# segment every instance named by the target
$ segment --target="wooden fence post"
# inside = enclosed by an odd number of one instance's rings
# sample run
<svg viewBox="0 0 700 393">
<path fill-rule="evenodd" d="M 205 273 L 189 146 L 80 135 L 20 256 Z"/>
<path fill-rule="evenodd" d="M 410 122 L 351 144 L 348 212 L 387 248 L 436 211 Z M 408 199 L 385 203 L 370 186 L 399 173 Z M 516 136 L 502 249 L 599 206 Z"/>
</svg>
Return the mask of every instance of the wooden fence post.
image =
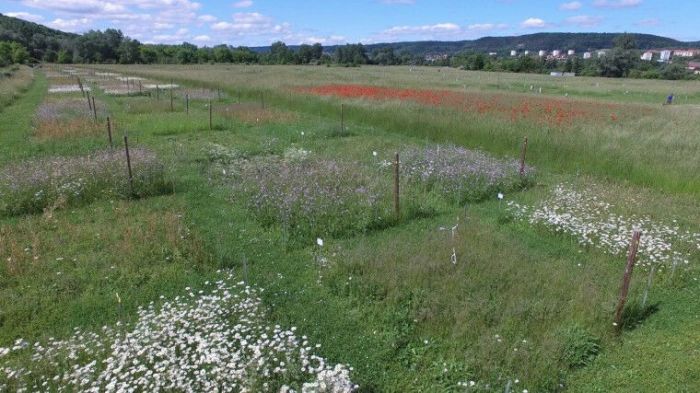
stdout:
<svg viewBox="0 0 700 393">
<path fill-rule="evenodd" d="M 88 92 L 90 91 L 86 92 L 86 96 L 89 109 L 90 110 L 92 110 L 92 105 L 90 97 L 90 92 Z"/>
<path fill-rule="evenodd" d="M 128 136 L 124 134 L 124 141 L 126 157 L 127 160 L 128 176 L 130 194 L 130 198 L 134 196 L 133 182 L 133 178 L 131 165 L 130 158 L 128 143 Z"/>
<path fill-rule="evenodd" d="M 394 170 L 394 203 L 395 213 L 397 220 L 400 218 L 400 209 L 399 182 L 400 170 L 399 166 L 400 164 L 399 157 L 399 153 L 397 152 L 395 153 Z"/>
<path fill-rule="evenodd" d="M 97 122 L 97 115 L 95 99 L 94 94 L 92 97 L 92 106 L 94 118 L 94 121 Z"/>
<path fill-rule="evenodd" d="M 211 130 L 213 129 L 212 112 L 212 102 L 210 98 L 209 101 L 209 130 Z"/>
<path fill-rule="evenodd" d="M 614 325 L 618 331 L 622 328 L 622 316 L 624 307 L 627 300 L 628 291 L 635 262 L 640 240 L 641 234 L 640 230 L 635 230 L 633 233 L 629 249 L 626 268 L 623 275 L 623 279 L 621 284 L 618 304 L 616 308 L 614 320 Z"/>
<path fill-rule="evenodd" d="M 525 136 L 522 148 L 521 156 L 520 161 L 520 168 L 519 172 L 520 176 L 524 176 L 525 172 L 525 163 L 527 148 L 528 142 L 528 138 L 526 137 Z"/>
<path fill-rule="evenodd" d="M 186 114 L 189 114 L 189 94 L 186 94 L 185 96 L 185 100 Z"/>
<path fill-rule="evenodd" d="M 109 115 L 107 118 L 107 127 L 108 137 L 110 145 L 110 149 L 113 150 L 113 143 L 111 121 Z"/>
<path fill-rule="evenodd" d="M 171 78 L 170 91 L 170 111 L 172 112 L 174 111 L 173 98 L 173 94 L 174 86 L 173 81 Z"/>
</svg>

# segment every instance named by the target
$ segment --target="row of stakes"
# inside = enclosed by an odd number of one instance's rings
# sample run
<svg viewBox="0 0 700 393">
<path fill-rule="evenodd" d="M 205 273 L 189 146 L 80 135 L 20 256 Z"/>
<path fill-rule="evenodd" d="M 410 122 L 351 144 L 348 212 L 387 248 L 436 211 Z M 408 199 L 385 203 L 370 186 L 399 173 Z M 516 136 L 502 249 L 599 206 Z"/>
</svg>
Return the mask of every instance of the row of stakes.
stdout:
<svg viewBox="0 0 700 393">
<path fill-rule="evenodd" d="M 623 312 L 627 299 L 629 288 L 639 246 L 641 235 L 640 230 L 634 230 L 629 248 L 626 267 L 623 275 L 618 302 L 615 312 L 613 325 L 618 333 L 621 331 L 622 325 Z M 396 151 L 393 164 L 394 182 L 394 207 L 396 219 L 400 219 L 400 162 L 399 153 Z M 128 136 L 124 134 L 124 142 L 127 165 L 129 186 L 131 195 L 134 196 L 133 181 L 133 176 L 130 157 L 128 141 Z M 526 167 L 526 156 L 528 145 L 528 139 L 526 136 L 523 141 L 521 152 L 519 170 L 520 176 L 524 176 Z M 91 98 L 89 92 L 82 91 L 87 96 L 88 106 L 92 111 L 96 122 L 97 116 L 94 94 Z M 110 147 L 113 151 L 114 147 L 112 133 L 112 124 L 109 115 L 106 120 L 107 130 Z M 646 301 L 654 270 L 652 269 L 650 273 L 644 294 L 643 305 Z M 212 118 L 212 103 L 209 99 L 209 130 L 213 129 Z M 341 130 L 345 130 L 344 119 L 344 105 L 341 104 Z M 185 100 L 186 113 L 189 113 L 189 95 L 186 95 Z M 264 110 L 264 96 L 261 95 L 261 105 Z M 172 88 L 170 95 L 172 111 Z"/>
</svg>

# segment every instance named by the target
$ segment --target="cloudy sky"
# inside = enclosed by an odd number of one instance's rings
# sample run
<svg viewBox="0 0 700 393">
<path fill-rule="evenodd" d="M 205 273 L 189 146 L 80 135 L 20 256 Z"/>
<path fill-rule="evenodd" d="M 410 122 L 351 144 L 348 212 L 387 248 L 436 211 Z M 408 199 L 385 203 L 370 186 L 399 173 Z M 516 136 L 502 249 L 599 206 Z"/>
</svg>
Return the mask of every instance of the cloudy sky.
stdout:
<svg viewBox="0 0 700 393">
<path fill-rule="evenodd" d="M 290 44 L 319 42 L 326 45 L 350 42 L 367 43 L 416 40 L 452 40 L 471 39 L 489 35 L 517 35 L 546 31 L 597 32 L 640 32 L 663 35 L 683 40 L 700 40 L 700 24 L 696 21 L 700 11 L 700 0 L 665 1 L 657 0 L 583 0 L 561 1 L 527 0 L 292 0 L 0 0 L 0 13 L 40 23 L 62 30 L 80 33 L 90 29 L 119 28 L 131 37 L 147 43 L 180 43 L 184 41 L 209 46 L 222 43 L 249 46 L 266 45 L 278 39 Z"/>
</svg>

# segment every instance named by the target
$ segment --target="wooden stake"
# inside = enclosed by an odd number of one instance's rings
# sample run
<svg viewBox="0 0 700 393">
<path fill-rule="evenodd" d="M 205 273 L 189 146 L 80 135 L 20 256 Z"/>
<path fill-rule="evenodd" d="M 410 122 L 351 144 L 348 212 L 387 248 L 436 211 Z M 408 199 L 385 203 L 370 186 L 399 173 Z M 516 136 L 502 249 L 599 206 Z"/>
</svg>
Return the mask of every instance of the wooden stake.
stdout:
<svg viewBox="0 0 700 393">
<path fill-rule="evenodd" d="M 94 121 L 97 122 L 97 116 L 95 100 L 94 96 L 92 96 L 92 106 L 94 118 Z"/>
<path fill-rule="evenodd" d="M 159 90 L 159 85 L 156 85 L 156 99 L 159 100 L 160 93 Z"/>
<path fill-rule="evenodd" d="M 641 306 L 643 308 L 645 307 L 649 292 L 650 288 L 652 284 L 654 273 L 655 273 L 656 265 L 653 265 L 649 273 L 649 274 L 642 301 Z"/>
<path fill-rule="evenodd" d="M 90 93 L 88 92 L 86 92 L 87 101 L 89 109 L 90 110 L 92 110 L 92 105 L 90 97 Z"/>
<path fill-rule="evenodd" d="M 614 325 L 619 332 L 622 325 L 622 316 L 624 307 L 627 300 L 628 291 L 635 262 L 641 236 L 641 232 L 637 230 L 634 230 L 629 249 L 626 268 L 623 275 L 623 279 L 621 284 L 618 304 L 616 308 L 614 320 Z"/>
<path fill-rule="evenodd" d="M 399 180 L 399 176 L 400 170 L 399 166 L 400 164 L 399 157 L 399 153 L 397 152 L 395 153 L 394 170 L 394 205 L 396 218 L 399 219 L 400 217 L 400 211 Z"/>
<path fill-rule="evenodd" d="M 110 117 L 108 115 L 107 120 L 107 127 L 108 137 L 110 145 L 110 149 L 114 150 L 113 149 L 113 145 L 112 130 Z"/>
<path fill-rule="evenodd" d="M 170 111 L 172 112 L 174 111 L 173 100 L 173 90 L 174 90 L 173 86 L 173 82 L 171 79 L 170 90 Z"/>
<path fill-rule="evenodd" d="M 139 79 L 139 94 L 142 94 L 142 83 Z"/>
<path fill-rule="evenodd" d="M 133 181 L 132 170 L 131 166 L 129 150 L 128 143 L 128 136 L 124 134 L 124 140 L 125 150 L 127 162 L 128 173 L 128 177 L 130 193 L 130 197 L 134 196 Z"/>
<path fill-rule="evenodd" d="M 189 114 L 189 94 L 186 94 L 185 96 L 186 110 L 186 114 Z"/>
<path fill-rule="evenodd" d="M 209 130 L 211 130 L 213 129 L 212 114 L 212 103 L 210 98 L 209 101 Z"/>
<path fill-rule="evenodd" d="M 528 138 L 526 137 L 525 136 L 522 148 L 521 156 L 520 161 L 520 176 L 524 176 L 525 172 L 525 163 L 527 148 L 528 142 Z"/>
</svg>

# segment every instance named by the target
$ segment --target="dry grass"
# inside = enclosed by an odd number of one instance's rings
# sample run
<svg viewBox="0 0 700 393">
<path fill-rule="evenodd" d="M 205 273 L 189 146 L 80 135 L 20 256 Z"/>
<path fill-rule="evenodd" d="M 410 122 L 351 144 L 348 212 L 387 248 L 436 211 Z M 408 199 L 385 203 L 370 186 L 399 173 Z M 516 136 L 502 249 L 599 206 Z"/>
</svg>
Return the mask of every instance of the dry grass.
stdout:
<svg viewBox="0 0 700 393">
<path fill-rule="evenodd" d="M 34 129 L 34 136 L 39 140 L 45 140 L 61 138 L 71 138 L 100 135 L 106 128 L 101 120 L 106 117 L 106 105 L 100 100 L 95 101 L 97 108 L 98 122 L 94 120 L 94 112 L 88 108 L 86 100 L 81 98 L 50 97 L 39 107 L 33 121 Z"/>
<path fill-rule="evenodd" d="M 25 66 L 17 68 L 12 68 L 0 69 L 0 108 L 1 108 L 10 104 L 25 90 L 29 87 L 34 78 L 33 70 Z"/>
</svg>

